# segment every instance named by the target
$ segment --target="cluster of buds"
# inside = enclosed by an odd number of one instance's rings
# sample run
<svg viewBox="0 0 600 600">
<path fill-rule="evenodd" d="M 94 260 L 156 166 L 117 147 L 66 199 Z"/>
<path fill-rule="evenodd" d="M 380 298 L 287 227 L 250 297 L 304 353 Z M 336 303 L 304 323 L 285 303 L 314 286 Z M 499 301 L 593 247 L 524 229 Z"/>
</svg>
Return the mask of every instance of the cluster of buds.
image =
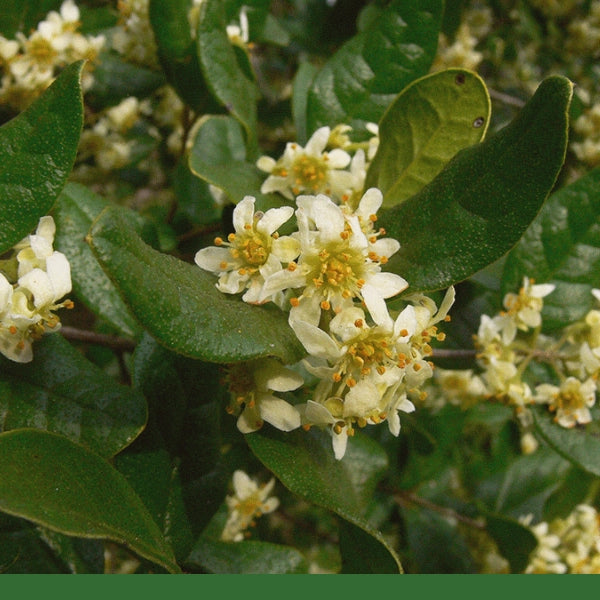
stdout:
<svg viewBox="0 0 600 600">
<path fill-rule="evenodd" d="M 565 518 L 557 518 L 550 522 L 543 521 L 535 525 L 530 526 L 531 519 L 530 515 L 521 519 L 522 523 L 530 527 L 537 538 L 538 544 L 531 557 L 525 573 L 530 574 L 600 574 L 600 516 L 593 506 L 586 504 L 580 504 Z"/>
<path fill-rule="evenodd" d="M 78 32 L 80 15 L 79 10 L 73 0 L 65 0 L 58 12 L 52 10 L 27 38 L 21 31 L 16 34 L 16 39 L 10 40 L 0 36 L 0 65 L 3 69 L 0 91 L 2 102 L 9 105 L 16 111 L 22 111 L 51 84 L 61 69 L 78 60 L 87 59 L 87 65 L 82 78 L 82 89 L 87 90 L 93 82 L 91 68 L 105 42 L 104 36 L 87 36 Z"/>
</svg>

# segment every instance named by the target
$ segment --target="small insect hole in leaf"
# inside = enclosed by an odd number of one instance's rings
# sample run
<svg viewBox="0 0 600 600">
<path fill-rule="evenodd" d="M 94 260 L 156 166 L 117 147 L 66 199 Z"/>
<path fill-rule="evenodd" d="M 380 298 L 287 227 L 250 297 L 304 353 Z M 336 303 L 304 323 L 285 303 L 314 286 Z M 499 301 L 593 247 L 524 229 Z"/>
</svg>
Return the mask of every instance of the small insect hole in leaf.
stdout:
<svg viewBox="0 0 600 600">
<path fill-rule="evenodd" d="M 455 83 L 458 85 L 463 85 L 465 82 L 466 78 L 464 73 L 460 73 L 456 75 L 455 79 Z"/>
<path fill-rule="evenodd" d="M 478 117 L 473 121 L 473 127 L 475 128 L 479 128 L 483 125 L 485 121 L 484 117 L 480 117 L 482 116 Z"/>
</svg>

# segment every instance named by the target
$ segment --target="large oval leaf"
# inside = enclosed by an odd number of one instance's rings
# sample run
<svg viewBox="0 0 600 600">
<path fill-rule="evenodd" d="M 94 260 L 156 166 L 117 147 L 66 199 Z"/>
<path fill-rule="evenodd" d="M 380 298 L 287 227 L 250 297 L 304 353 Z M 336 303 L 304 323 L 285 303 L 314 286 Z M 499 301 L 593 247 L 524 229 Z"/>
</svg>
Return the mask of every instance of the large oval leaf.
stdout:
<svg viewBox="0 0 600 600">
<path fill-rule="evenodd" d="M 0 356 L 0 431 L 28 427 L 58 433 L 91 449 L 102 456 L 111 457 L 130 444 L 144 428 L 147 417 L 146 401 L 140 392 L 119 384 L 112 378 L 86 359 L 59 334 L 52 334 L 37 342 L 34 347 L 34 360 L 26 364 L 15 363 Z"/>
<path fill-rule="evenodd" d="M 80 61 L 64 69 L 52 85 L 30 106 L 15 118 L 0 128 L 0 254 L 10 248 L 35 229 L 40 217 L 48 213 L 71 171 L 75 158 L 83 122 L 83 109 L 80 77 L 84 62 Z"/>
<path fill-rule="evenodd" d="M 415 194 L 435 177 L 458 151 L 481 141 L 487 129 L 491 109 L 490 98 L 483 80 L 475 73 L 461 69 L 451 69 L 422 77 L 404 89 L 386 111 L 379 124 L 380 141 L 376 156 L 369 169 L 366 187 L 377 187 L 383 192 L 385 199 L 384 206 L 392 206 Z"/>
<path fill-rule="evenodd" d="M 310 88 L 307 107 L 309 134 L 322 125 L 334 126 L 340 123 L 378 122 L 382 114 L 397 94 L 413 80 L 427 73 L 435 55 L 439 29 L 443 12 L 443 2 L 439 0 L 420 0 L 408 3 L 401 0 L 392 0 L 370 25 L 347 42 L 336 52 L 316 75 Z"/>
<path fill-rule="evenodd" d="M 103 212 L 93 226 L 88 239 L 96 256 L 139 322 L 162 344 L 177 353 L 211 362 L 232 362 L 267 356 L 273 356 L 287 363 L 296 362 L 304 353 L 283 312 L 274 307 L 248 305 L 235 296 L 223 294 L 216 289 L 214 277 L 198 267 L 152 249 L 143 242 L 115 207 L 110 207 Z"/>
<path fill-rule="evenodd" d="M 68 183 L 60 194 L 53 214 L 57 225 L 55 244 L 56 248 L 65 254 L 69 260 L 74 293 L 91 311 L 111 324 L 119 333 L 129 336 L 134 336 L 140 332 L 140 328 L 119 295 L 116 289 L 98 263 L 85 241 L 85 237 L 93 221 L 109 203 L 81 184 Z"/>
<path fill-rule="evenodd" d="M 173 573 L 180 572 L 170 548 L 141 501 L 120 474 L 101 457 L 59 435 L 32 429 L 20 429 L 0 434 L 0 510 L 27 519 L 64 534 L 80 537 L 109 539 L 127 546 L 139 555 L 156 563 Z"/>
<path fill-rule="evenodd" d="M 540 409 L 533 411 L 536 430 L 541 436 L 558 454 L 587 472 L 596 476 L 600 476 L 600 423 L 598 419 L 598 409 L 594 410 L 594 418 L 591 423 L 571 429 L 567 429 L 555 423 L 551 414 L 547 410 Z"/>
<path fill-rule="evenodd" d="M 534 95 L 512 123 L 482 143 L 460 151 L 450 162 L 421 192 L 381 214 L 380 222 L 390 236 L 400 241 L 401 249 L 389 260 L 389 270 L 402 275 L 409 283 L 408 292 L 430 291 L 446 287 L 464 280 L 502 256 L 515 244 L 533 220 L 553 186 L 564 161 L 567 141 L 568 111 L 572 93 L 572 83 L 564 77 L 552 76 L 543 81 Z"/>
<path fill-rule="evenodd" d="M 556 285 L 554 292 L 544 299 L 543 316 L 544 326 L 549 329 L 559 328 L 582 318 L 596 303 L 590 289 L 600 287 L 600 169 L 595 169 L 573 183 L 560 189 L 550 197 L 535 220 L 507 257 L 502 278 L 502 293 L 515 292 L 521 286 L 524 277 L 534 277 L 538 283 L 547 282 Z"/>
<path fill-rule="evenodd" d="M 373 542 L 370 548 L 373 560 L 363 562 L 361 572 L 396 573 L 401 572 L 400 562 L 379 531 L 370 525 L 365 515 L 376 484 L 387 468 L 387 455 L 378 444 L 366 436 L 357 436 L 352 439 L 342 460 L 335 460 L 331 447 L 331 439 L 325 432 L 314 430 L 307 432 L 297 430 L 286 434 L 273 430 L 261 430 L 246 436 L 247 443 L 254 454 L 289 490 L 310 502 L 332 511 L 351 524 L 345 531 L 346 538 L 362 539 L 364 534 L 354 532 L 354 528 L 358 528 L 371 537 Z"/>
</svg>

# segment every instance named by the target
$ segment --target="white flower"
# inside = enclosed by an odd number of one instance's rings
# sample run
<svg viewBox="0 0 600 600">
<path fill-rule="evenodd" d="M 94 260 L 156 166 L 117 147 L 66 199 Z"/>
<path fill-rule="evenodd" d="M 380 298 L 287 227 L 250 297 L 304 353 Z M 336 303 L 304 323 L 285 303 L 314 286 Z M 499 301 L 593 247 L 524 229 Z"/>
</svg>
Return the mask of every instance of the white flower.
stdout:
<svg viewBox="0 0 600 600">
<path fill-rule="evenodd" d="M 12 271 L 17 281 L 10 280 L 0 272 L 0 352 L 10 359 L 17 362 L 29 362 L 33 358 L 32 341 L 51 331 L 57 331 L 60 327 L 60 320 L 53 312 L 62 307 L 73 307 L 70 300 L 59 302 L 71 289 L 70 265 L 64 254 L 53 250 L 55 227 L 52 217 L 47 216 L 40 219 L 36 232 L 26 237 L 12 249 L 12 258 L 6 259 L 7 271 Z"/>
<path fill-rule="evenodd" d="M 388 261 L 389 255 L 398 250 L 399 245 L 395 240 L 368 238 L 362 230 L 359 215 L 346 213 L 327 196 L 302 196 L 297 199 L 298 208 L 296 212 L 299 232 L 295 235 L 300 243 L 300 254 L 294 269 L 275 273 L 266 279 L 263 291 L 263 298 L 290 288 L 301 288 L 300 295 L 292 300 L 290 320 L 303 320 L 317 324 L 322 310 L 332 309 L 337 312 L 352 305 L 354 298 L 364 300 L 371 311 L 371 305 L 383 303 L 385 298 L 392 297 L 405 289 L 409 284 L 399 275 L 381 272 L 381 265 Z"/>
<path fill-rule="evenodd" d="M 270 209 L 265 213 L 254 213 L 255 198 L 247 195 L 236 207 L 233 212 L 233 222 L 235 233 L 229 234 L 227 243 L 219 237 L 215 239 L 216 246 L 201 249 L 195 256 L 195 262 L 199 266 L 220 276 L 216 285 L 222 293 L 237 294 L 246 290 L 242 300 L 251 303 L 263 303 L 274 299 L 276 293 L 264 293 L 265 278 L 282 271 L 284 264 L 291 263 L 298 255 L 300 248 L 298 241 L 289 236 L 278 237 L 277 229 L 291 217 L 294 211 L 288 206 Z"/>
<path fill-rule="evenodd" d="M 571 428 L 578 424 L 585 424 L 591 422 L 591 415 L 589 410 L 595 403 L 596 385 L 592 377 L 583 382 L 574 377 L 567 377 L 559 387 L 549 384 L 541 384 L 536 387 L 534 399 L 537 403 L 548 404 L 551 411 L 556 412 L 555 421 L 564 428 Z"/>
<path fill-rule="evenodd" d="M 555 284 L 541 284 L 533 285 L 533 280 L 525 277 L 523 281 L 523 285 L 518 294 L 510 293 L 506 294 L 503 301 L 506 312 L 501 313 L 500 319 L 501 327 L 503 331 L 503 340 L 505 344 L 509 344 L 515 337 L 518 330 L 526 331 L 540 326 L 542 321 L 541 315 L 541 311 L 543 307 L 543 298 L 551 293 L 555 288 Z"/>
<path fill-rule="evenodd" d="M 262 193 L 278 192 L 290 199 L 304 193 L 325 194 L 340 200 L 345 196 L 350 196 L 360 183 L 351 172 L 344 169 L 352 162 L 349 154 L 338 147 L 329 152 L 325 151 L 331 132 L 330 127 L 321 127 L 315 131 L 304 148 L 295 142 L 287 144 L 283 156 L 277 161 L 267 156 L 260 157 L 256 164 L 259 169 L 270 174 L 264 182 L 261 188 Z"/>
<path fill-rule="evenodd" d="M 242 433 L 246 434 L 259 430 L 265 421 L 282 431 L 290 431 L 299 427 L 301 423 L 299 412 L 295 407 L 284 400 L 274 395 L 273 392 L 286 392 L 294 390 L 301 386 L 304 382 L 302 376 L 282 365 L 274 359 L 265 358 L 253 361 L 231 365 L 228 369 L 227 381 L 232 400 L 227 410 L 231 414 L 238 415 L 237 426 Z"/>
<path fill-rule="evenodd" d="M 279 499 L 273 496 L 269 497 L 275 484 L 275 478 L 271 479 L 267 484 L 260 486 L 242 470 L 236 470 L 232 475 L 233 494 L 226 497 L 226 503 L 229 513 L 228 518 L 221 536 L 223 541 L 238 542 L 244 539 L 246 530 L 253 525 L 256 518 L 272 512 L 279 507 Z"/>
<path fill-rule="evenodd" d="M 334 452 L 337 460 L 344 456 L 348 436 L 354 435 L 354 425 L 379 424 L 386 419 L 391 433 L 397 436 L 400 430 L 399 411 L 410 412 L 416 408 L 407 398 L 403 386 L 406 370 L 412 368 L 410 338 L 416 333 L 417 323 L 412 306 L 407 306 L 393 322 L 389 316 L 384 322 L 369 326 L 364 312 L 358 307 L 345 308 L 331 320 L 329 333 L 306 321 L 292 321 L 291 326 L 311 357 L 303 363 L 310 373 L 320 378 L 310 401 L 298 407 L 302 414 L 303 425 L 327 426 L 332 436 Z"/>
</svg>

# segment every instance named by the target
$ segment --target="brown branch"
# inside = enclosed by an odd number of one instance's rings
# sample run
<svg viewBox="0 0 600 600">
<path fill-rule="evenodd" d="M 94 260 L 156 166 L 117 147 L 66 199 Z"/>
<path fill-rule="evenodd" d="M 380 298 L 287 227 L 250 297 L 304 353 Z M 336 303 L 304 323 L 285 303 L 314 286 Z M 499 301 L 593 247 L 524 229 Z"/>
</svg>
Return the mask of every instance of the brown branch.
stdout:
<svg viewBox="0 0 600 600">
<path fill-rule="evenodd" d="M 85 330 L 69 326 L 63 326 L 60 330 L 61 334 L 68 340 L 76 341 L 108 347 L 115 350 L 127 352 L 132 352 L 135 348 L 136 344 L 133 340 L 114 335 L 97 333 L 93 331 Z"/>
<path fill-rule="evenodd" d="M 472 349 L 441 349 L 435 348 L 431 357 L 433 360 L 438 359 L 473 359 L 476 355 L 476 350 Z"/>
<path fill-rule="evenodd" d="M 485 523 L 481 520 L 476 520 L 461 514 L 452 509 L 438 505 L 430 501 L 420 497 L 411 492 L 405 491 L 396 491 L 393 495 L 395 501 L 401 506 L 405 506 L 408 504 L 412 504 L 424 507 L 445 517 L 453 519 L 475 529 L 481 530 L 485 530 Z"/>
</svg>

